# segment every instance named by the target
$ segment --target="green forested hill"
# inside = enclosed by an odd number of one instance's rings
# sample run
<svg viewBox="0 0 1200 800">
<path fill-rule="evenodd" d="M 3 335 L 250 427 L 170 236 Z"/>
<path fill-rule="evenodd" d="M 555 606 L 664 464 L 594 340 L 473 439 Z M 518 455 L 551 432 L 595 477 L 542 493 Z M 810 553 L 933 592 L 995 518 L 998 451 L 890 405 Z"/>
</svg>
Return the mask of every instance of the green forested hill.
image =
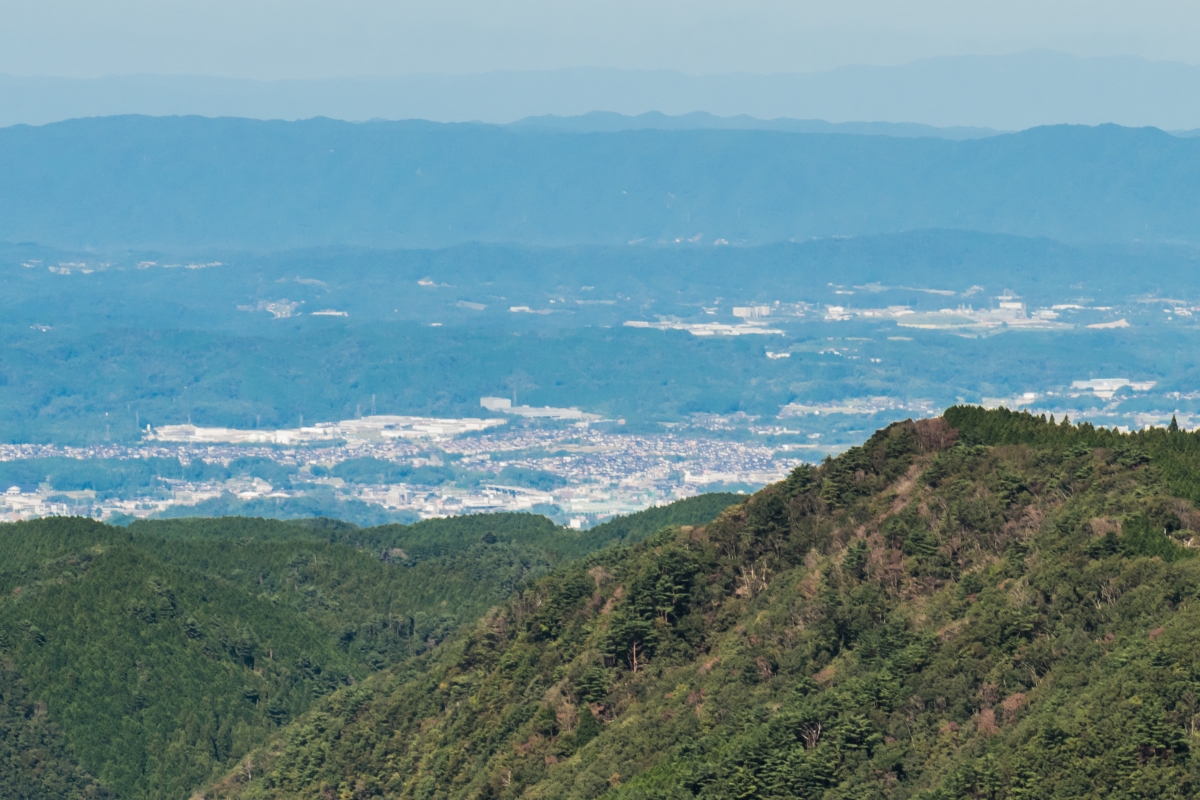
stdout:
<svg viewBox="0 0 1200 800">
<path fill-rule="evenodd" d="M 47 717 L 45 705 L 31 701 L 24 685 L 6 657 L 0 654 L 0 784 L 6 797 L 15 800 L 57 800 L 68 797 L 92 798 L 98 800 L 112 796 L 101 788 L 94 778 L 83 771 L 71 754 L 60 729 Z"/>
<path fill-rule="evenodd" d="M 314 698 L 367 673 L 316 620 L 239 588 L 232 580 L 210 580 L 158 557 L 137 536 L 83 519 L 54 519 L 5 527 L 0 542 L 0 641 L 29 692 L 63 731 L 75 756 L 103 785 L 122 797 L 175 797 L 266 737 L 272 728 L 306 709 Z"/>
<path fill-rule="evenodd" d="M 185 798 L 331 692 L 365 679 L 371 672 L 426 651 L 520 587 L 574 557 L 619 538 L 611 534 L 567 531 L 538 516 L 511 513 L 366 529 L 329 520 L 294 522 L 238 518 L 141 522 L 122 529 L 84 519 L 58 518 L 0 526 L 0 797 Z M 687 500 L 678 508 L 650 512 L 682 514 L 697 522 L 709 520 L 734 498 Z M 638 539 L 636 514 L 628 538 Z"/>
<path fill-rule="evenodd" d="M 333 694 L 203 795 L 208 798 L 749 798 L 1183 798 L 1200 789 L 1200 563 L 1200 514 L 1190 499 L 1200 436 L 1173 430 L 1124 435 L 1017 414 L 958 408 L 939 419 L 896 424 L 820 468 L 803 467 L 705 527 L 672 527 L 635 546 L 601 551 L 556 570 L 422 658 Z"/>
</svg>

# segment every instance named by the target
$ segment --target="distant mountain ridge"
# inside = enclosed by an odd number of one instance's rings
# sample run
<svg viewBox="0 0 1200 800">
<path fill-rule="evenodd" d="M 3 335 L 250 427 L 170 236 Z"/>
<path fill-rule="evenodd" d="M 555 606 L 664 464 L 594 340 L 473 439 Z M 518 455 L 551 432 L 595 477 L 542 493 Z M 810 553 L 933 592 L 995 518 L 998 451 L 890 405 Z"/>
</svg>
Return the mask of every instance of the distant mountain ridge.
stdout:
<svg viewBox="0 0 1200 800">
<path fill-rule="evenodd" d="M 640 130 L 765 130 L 785 132 L 872 135 L 908 138 L 927 137 L 957 140 L 982 138 L 1003 133 L 999 130 L 966 126 L 938 127 L 913 123 L 879 122 L 849 122 L 833 123 L 822 120 L 781 118 L 760 119 L 743 114 L 723 118 L 703 111 L 672 116 L 653 111 L 635 115 L 625 115 L 612 112 L 596 111 L 576 116 L 546 115 L 527 117 L 509 124 L 512 129 L 583 133 Z"/>
<path fill-rule="evenodd" d="M 0 125 L 50 122 L 79 117 L 124 114 L 232 116 L 290 120 L 324 116 L 350 120 L 423 118 L 432 120 L 506 123 L 536 115 L 574 116 L 600 110 L 635 116 L 652 110 L 673 116 L 699 111 L 726 117 L 821 119 L 837 122 L 872 120 L 950 127 L 969 126 L 1014 130 L 1052 123 L 1150 125 L 1171 129 L 1200 129 L 1200 67 L 1179 62 L 1156 62 L 1134 57 L 1085 58 L 1052 51 L 1030 51 L 1006 55 L 938 57 L 894 66 L 853 65 L 812 73 L 687 75 L 676 71 L 581 68 L 557 70 L 264 81 L 199 76 L 129 75 L 88 79 L 0 76 Z"/>
<path fill-rule="evenodd" d="M 1200 233 L 1200 142 L 1151 129 L 1056 126 L 968 141 L 745 130 L 649 130 L 572 134 L 414 121 L 353 124 L 320 118 L 301 122 L 126 116 L 0 129 L 0 239 L 69 247 L 220 247 L 266 249 L 347 244 L 377 247 L 441 247 L 474 240 L 545 245 L 679 242 L 748 244 L 826 236 L 872 234 L 927 228 L 957 228 L 1076 241 L 1197 241 Z"/>
</svg>

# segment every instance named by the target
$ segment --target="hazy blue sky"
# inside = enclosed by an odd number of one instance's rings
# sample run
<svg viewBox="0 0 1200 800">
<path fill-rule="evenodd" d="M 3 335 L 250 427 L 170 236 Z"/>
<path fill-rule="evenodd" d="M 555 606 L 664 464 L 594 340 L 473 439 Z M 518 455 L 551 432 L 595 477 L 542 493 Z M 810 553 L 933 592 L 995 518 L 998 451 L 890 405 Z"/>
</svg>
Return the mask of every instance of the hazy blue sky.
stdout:
<svg viewBox="0 0 1200 800">
<path fill-rule="evenodd" d="M 853 63 L 896 64 L 936 55 L 1011 53 L 1033 48 L 1047 48 L 1082 55 L 1134 55 L 1200 64 L 1200 2 L 1189 0 L 844 0 L 833 2 L 765 0 L 604 0 L 439 0 L 435 2 L 361 0 L 0 0 L 0 73 L 86 77 L 132 73 L 199 74 L 254 78 L 289 78 L 538 69 L 584 66 L 675 69 L 694 74 L 736 71 L 771 72 L 820 70 Z"/>
</svg>

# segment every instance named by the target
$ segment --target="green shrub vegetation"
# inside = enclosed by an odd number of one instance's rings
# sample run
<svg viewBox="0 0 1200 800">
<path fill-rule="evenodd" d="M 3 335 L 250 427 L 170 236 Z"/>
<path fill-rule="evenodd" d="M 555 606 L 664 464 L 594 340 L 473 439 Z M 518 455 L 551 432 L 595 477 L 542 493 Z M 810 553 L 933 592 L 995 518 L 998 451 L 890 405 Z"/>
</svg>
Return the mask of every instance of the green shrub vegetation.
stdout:
<svg viewBox="0 0 1200 800">
<path fill-rule="evenodd" d="M 0 797 L 65 797 L 186 798 L 201 784 L 215 779 L 322 698 L 434 648 L 460 626 L 561 565 L 613 540 L 559 528 L 544 518 L 526 514 L 500 514 L 366 529 L 332 520 L 279 521 L 247 518 L 156 520 L 118 528 L 79 518 L 55 518 L 0 526 Z M 722 504 L 685 502 L 693 512 L 716 514 Z"/>
<path fill-rule="evenodd" d="M 217 798 L 728 798 L 1184 798 L 1200 794 L 1200 592 L 1200 515 L 1190 493 L 1200 436 L 1175 430 L 1123 435 L 1017 414 L 955 408 L 939 419 L 894 424 L 836 459 L 795 471 L 704 526 L 672 525 L 634 544 L 605 548 L 562 565 L 450 637 L 442 646 L 335 692 L 286 727 L 202 795 Z"/>
</svg>

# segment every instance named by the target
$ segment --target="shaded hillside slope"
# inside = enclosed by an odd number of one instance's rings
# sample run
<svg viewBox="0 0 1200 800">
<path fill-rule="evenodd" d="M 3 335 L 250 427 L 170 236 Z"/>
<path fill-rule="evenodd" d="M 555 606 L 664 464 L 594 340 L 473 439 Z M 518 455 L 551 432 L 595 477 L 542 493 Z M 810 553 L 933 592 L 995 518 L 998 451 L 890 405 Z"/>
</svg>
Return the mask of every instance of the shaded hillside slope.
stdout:
<svg viewBox="0 0 1200 800">
<path fill-rule="evenodd" d="M 337 640 L 315 620 L 223 580 L 212 580 L 156 557 L 133 536 L 87 520 L 57 519 L 6 526 L 0 539 L 0 636 L 4 641 L 4 657 L 14 662 L 31 696 L 61 729 L 79 762 L 121 798 L 186 796 L 187 789 L 265 739 L 272 728 L 307 709 L 313 699 L 368 673 L 368 668 L 337 646 Z"/>
<path fill-rule="evenodd" d="M 26 688 L 9 660 L 0 654 L 0 793 L 11 800 L 60 800 L 67 797 L 101 800 L 110 796 L 93 777 L 82 770 L 64 740 L 62 732 L 47 716 L 45 705 L 31 701 Z"/>
<path fill-rule="evenodd" d="M 1190 797 L 1200 791 L 1200 644 L 1200 560 L 1195 559 L 1200 513 L 1178 494 L 1196 471 L 1200 435 L 1166 430 L 1129 436 L 1004 412 L 952 408 L 943 419 L 897 423 L 820 468 L 804 467 L 703 527 L 673 527 L 630 549 L 602 551 L 561 569 L 496 609 L 418 666 L 384 673 L 333 696 L 204 795 L 208 798 L 820 798 Z"/>
<path fill-rule="evenodd" d="M 362 680 L 374 671 L 434 648 L 457 628 L 563 562 L 621 538 L 615 534 L 566 531 L 539 515 L 497 514 L 367 530 L 327 519 L 292 523 L 240 518 L 138 522 L 124 530 L 83 519 L 57 518 L 0 526 L 0 796 L 39 798 L 79 794 L 128 798 L 186 798 L 328 693 Z M 649 512 L 705 521 L 716 515 L 733 497 L 719 495 Z M 625 536 L 635 541 L 648 526 L 634 517 Z"/>
</svg>

